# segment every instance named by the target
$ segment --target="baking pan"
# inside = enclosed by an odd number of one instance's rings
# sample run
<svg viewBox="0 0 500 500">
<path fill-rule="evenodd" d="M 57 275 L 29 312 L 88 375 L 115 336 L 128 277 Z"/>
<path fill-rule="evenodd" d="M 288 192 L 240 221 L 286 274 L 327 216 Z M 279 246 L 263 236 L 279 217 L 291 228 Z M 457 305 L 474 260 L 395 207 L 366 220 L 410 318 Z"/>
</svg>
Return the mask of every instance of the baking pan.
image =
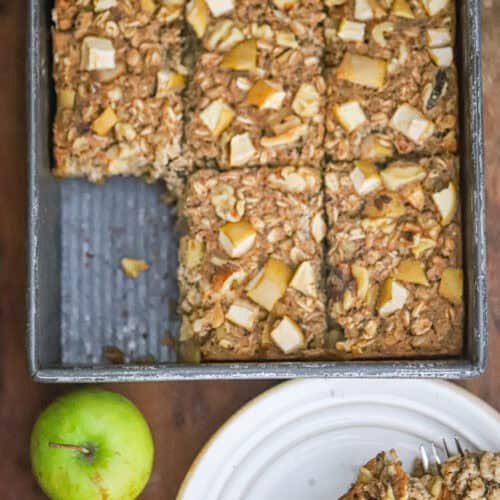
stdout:
<svg viewBox="0 0 500 500">
<path fill-rule="evenodd" d="M 210 363 L 199 365 L 177 364 L 170 340 L 178 328 L 175 306 L 177 295 L 175 275 L 177 244 L 174 228 L 175 208 L 160 202 L 161 187 L 135 179 L 112 179 L 102 186 L 92 185 L 83 180 L 58 181 L 51 176 L 51 127 L 54 97 L 51 78 L 50 15 L 52 2 L 45 0 L 28 0 L 27 78 L 29 183 L 27 356 L 30 373 L 35 380 L 43 382 L 107 382 L 192 379 L 327 377 L 411 377 L 466 378 L 477 376 L 484 371 L 486 362 L 487 334 L 485 214 L 479 0 L 458 1 L 457 57 L 460 86 L 461 175 L 464 235 L 466 322 L 466 339 L 464 353 L 462 357 L 427 360 L 234 363 Z M 152 268 L 135 280 L 126 279 L 118 264 L 123 256 L 144 258 Z M 106 346 L 115 346 L 125 353 L 125 364 L 113 365 L 102 355 Z"/>
</svg>

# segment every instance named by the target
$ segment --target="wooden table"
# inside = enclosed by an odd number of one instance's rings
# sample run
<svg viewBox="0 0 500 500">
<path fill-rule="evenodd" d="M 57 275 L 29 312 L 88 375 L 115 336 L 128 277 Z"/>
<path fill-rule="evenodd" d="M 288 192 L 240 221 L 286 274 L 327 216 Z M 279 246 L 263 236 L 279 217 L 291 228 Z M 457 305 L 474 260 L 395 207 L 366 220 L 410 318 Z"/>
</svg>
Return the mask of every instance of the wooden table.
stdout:
<svg viewBox="0 0 500 500">
<path fill-rule="evenodd" d="M 40 385 L 31 382 L 26 370 L 24 352 L 25 319 L 24 304 L 25 287 L 26 145 L 24 109 L 25 2 L 0 0 L 0 301 L 0 449 L 3 455 L 0 465 L 3 500 L 26 500 L 43 498 L 31 474 L 28 451 L 30 429 L 40 410 L 68 387 Z M 174 499 L 177 490 L 190 464 L 206 440 L 230 415 L 244 403 L 274 383 L 264 381 L 243 382 L 199 382 L 144 384 L 112 386 L 136 402 L 152 426 L 156 447 L 156 461 L 153 475 L 142 497 L 146 499 Z M 496 218 L 500 213 L 500 101 L 497 88 L 500 81 L 499 47 L 500 2 L 484 0 L 482 11 L 487 183 L 488 195 L 490 342 L 489 367 L 485 375 L 476 380 L 464 382 L 465 386 L 500 410 L 500 314 L 500 232 Z"/>
</svg>

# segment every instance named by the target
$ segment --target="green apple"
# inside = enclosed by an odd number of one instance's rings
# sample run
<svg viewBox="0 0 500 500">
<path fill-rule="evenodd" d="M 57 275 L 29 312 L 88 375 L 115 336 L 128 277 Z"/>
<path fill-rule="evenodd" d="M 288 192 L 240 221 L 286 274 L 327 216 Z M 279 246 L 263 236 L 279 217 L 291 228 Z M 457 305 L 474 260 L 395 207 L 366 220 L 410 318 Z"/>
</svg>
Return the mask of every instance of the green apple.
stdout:
<svg viewBox="0 0 500 500">
<path fill-rule="evenodd" d="M 134 404 L 124 397 L 116 393 L 96 388 L 85 388 L 64 395 L 46 408 L 38 418 L 31 435 L 31 460 L 34 473 L 42 489 L 52 500 L 123 500 L 134 499 L 141 493 L 151 474 L 154 450 L 152 437 L 147 422 Z"/>
</svg>

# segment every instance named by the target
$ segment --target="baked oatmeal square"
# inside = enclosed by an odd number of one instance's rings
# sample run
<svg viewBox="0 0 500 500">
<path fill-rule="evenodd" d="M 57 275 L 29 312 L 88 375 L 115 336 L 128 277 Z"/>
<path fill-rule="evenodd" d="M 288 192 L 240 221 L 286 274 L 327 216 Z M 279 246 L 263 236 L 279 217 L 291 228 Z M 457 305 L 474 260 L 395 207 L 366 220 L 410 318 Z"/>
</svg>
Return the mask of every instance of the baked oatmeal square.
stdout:
<svg viewBox="0 0 500 500">
<path fill-rule="evenodd" d="M 181 297 L 180 308 L 182 314 L 181 343 L 199 348 L 202 360 L 240 360 L 309 358 L 319 355 L 324 344 L 325 322 L 325 301 L 321 279 L 322 243 L 326 229 L 324 220 L 320 173 L 315 169 L 304 167 L 283 167 L 285 168 L 235 169 L 220 173 L 213 170 L 201 170 L 191 176 L 180 211 L 181 217 L 185 224 L 185 234 L 181 241 L 178 277 Z"/>
<path fill-rule="evenodd" d="M 325 202 L 328 220 L 327 255 L 328 277 L 327 294 L 329 298 L 328 310 L 332 328 L 338 335 L 337 349 L 350 357 L 389 357 L 447 355 L 458 355 L 462 349 L 463 323 L 463 280 L 458 183 L 458 162 L 456 157 L 450 155 L 411 161 L 396 161 L 381 165 L 369 160 L 328 164 L 325 174 Z"/>
<path fill-rule="evenodd" d="M 325 88 L 321 65 L 323 49 L 321 2 L 296 3 L 296 7 L 289 9 L 278 1 L 274 4 L 261 3 L 261 9 L 250 10 L 248 16 L 240 16 L 239 11 L 249 2 L 242 2 L 234 14 L 213 20 L 200 32 L 202 48 L 188 90 L 185 134 L 187 143 L 186 152 L 198 167 L 215 166 L 222 168 L 275 165 L 280 166 L 305 164 L 318 167 L 322 156 L 321 146 L 324 134 L 324 98 Z"/>
<path fill-rule="evenodd" d="M 152 0 L 134 0 L 130 1 L 100 0 L 77 2 L 65 0 L 57 0 L 53 13 L 54 76 L 57 98 L 57 108 L 54 125 L 54 174 L 60 176 L 84 176 L 97 183 L 112 175 L 129 175 L 144 176 L 151 180 L 166 179 L 168 187 L 176 190 L 181 182 L 185 167 L 180 157 L 182 130 L 183 102 L 180 94 L 186 77 L 186 70 L 182 64 L 183 42 L 181 36 L 183 17 L 183 0 L 172 0 L 159 3 Z"/>
</svg>

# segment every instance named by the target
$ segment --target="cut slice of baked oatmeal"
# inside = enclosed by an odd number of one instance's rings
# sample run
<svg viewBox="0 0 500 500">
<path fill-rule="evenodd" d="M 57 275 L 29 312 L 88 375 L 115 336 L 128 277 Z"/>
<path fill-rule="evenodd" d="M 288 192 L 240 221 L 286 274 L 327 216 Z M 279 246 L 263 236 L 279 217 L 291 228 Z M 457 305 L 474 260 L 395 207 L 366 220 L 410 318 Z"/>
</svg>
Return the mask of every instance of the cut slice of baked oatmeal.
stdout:
<svg viewBox="0 0 500 500">
<path fill-rule="evenodd" d="M 348 357 L 384 357 L 456 355 L 462 351 L 464 310 L 463 297 L 462 247 L 460 227 L 460 196 L 458 190 L 458 161 L 453 155 L 409 161 L 395 161 L 383 166 L 367 160 L 328 164 L 325 173 L 325 202 L 329 228 L 327 240 L 328 294 L 328 309 L 332 330 L 336 331 L 339 339 L 335 346 Z"/>
<path fill-rule="evenodd" d="M 148 180 L 165 179 L 170 189 L 179 191 L 187 166 L 180 157 L 182 130 L 183 103 L 180 93 L 184 86 L 186 70 L 181 63 L 183 44 L 181 33 L 183 18 L 183 0 L 170 0 L 162 2 L 99 0 L 80 2 L 56 0 L 53 15 L 54 22 L 53 39 L 54 61 L 53 72 L 57 97 L 57 107 L 54 124 L 54 174 L 63 177 L 80 175 L 97 183 L 112 175 L 128 175 L 145 176 Z"/>
<path fill-rule="evenodd" d="M 213 170 L 201 170 L 191 176 L 180 211 L 185 233 L 181 241 L 178 275 L 181 296 L 180 307 L 182 315 L 181 342 L 199 346 L 202 360 L 306 359 L 320 355 L 324 346 L 325 320 L 325 299 L 321 280 L 322 244 L 326 229 L 323 217 L 323 200 L 320 175 L 317 169 L 302 167 L 235 169 L 220 173 Z"/>
<path fill-rule="evenodd" d="M 310 0 L 306 2 L 259 2 L 255 5 L 255 0 L 245 0 L 234 5 L 233 9 L 217 17 L 210 15 L 201 29 L 191 23 L 200 39 L 201 49 L 188 90 L 185 134 L 187 143 L 186 152 L 198 167 L 217 166 L 224 169 L 232 167 L 306 165 L 318 167 L 321 159 L 324 128 L 325 85 L 322 74 L 323 37 L 322 24 L 324 14 L 320 0 Z"/>
<path fill-rule="evenodd" d="M 428 155 L 457 152 L 457 79 L 454 61 L 455 17 L 451 2 L 439 15 L 420 20 L 391 15 L 387 12 L 379 17 L 366 17 L 361 20 L 352 15 L 354 2 L 349 2 L 331 9 L 344 11 L 327 19 L 335 23 L 335 28 L 327 29 L 327 65 L 331 67 L 326 71 L 327 91 L 327 104 L 325 150 L 335 160 L 370 159 L 386 159 L 409 153 Z M 364 1 L 367 6 L 377 4 Z"/>
</svg>

